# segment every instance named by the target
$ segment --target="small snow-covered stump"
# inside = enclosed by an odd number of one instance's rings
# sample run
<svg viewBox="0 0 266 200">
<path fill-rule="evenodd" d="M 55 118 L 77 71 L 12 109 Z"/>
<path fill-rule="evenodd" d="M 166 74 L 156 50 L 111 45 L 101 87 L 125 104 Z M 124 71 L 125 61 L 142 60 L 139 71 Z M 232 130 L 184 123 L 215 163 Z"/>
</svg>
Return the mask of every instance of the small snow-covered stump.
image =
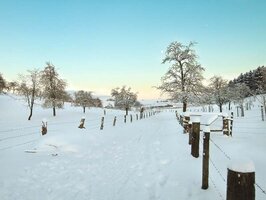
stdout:
<svg viewBox="0 0 266 200">
<path fill-rule="evenodd" d="M 44 119 L 43 118 L 42 123 L 41 131 L 42 135 L 48 134 L 47 133 L 47 121 L 48 120 Z"/>
<path fill-rule="evenodd" d="M 84 123 L 85 125 L 85 117 L 82 117 L 80 123 L 79 127 L 77 128 L 84 129 L 85 128 Z"/>
<path fill-rule="evenodd" d="M 196 158 L 200 157 L 199 156 L 199 146 L 200 130 L 200 115 L 192 115 L 194 116 L 190 116 L 190 117 L 192 124 L 192 138 L 191 151 L 191 155 Z"/>
<path fill-rule="evenodd" d="M 239 161 L 233 162 L 228 166 L 227 183 L 227 200 L 255 200 L 255 169 L 254 165 L 252 161 L 247 161 L 243 160 L 245 161 Z"/>
</svg>

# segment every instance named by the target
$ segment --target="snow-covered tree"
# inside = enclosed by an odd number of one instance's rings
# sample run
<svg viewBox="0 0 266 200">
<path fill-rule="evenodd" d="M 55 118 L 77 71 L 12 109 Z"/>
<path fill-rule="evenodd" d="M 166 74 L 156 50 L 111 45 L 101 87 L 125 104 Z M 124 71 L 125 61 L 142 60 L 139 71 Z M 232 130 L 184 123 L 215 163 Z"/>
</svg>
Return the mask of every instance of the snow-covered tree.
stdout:
<svg viewBox="0 0 266 200">
<path fill-rule="evenodd" d="M 220 76 L 213 76 L 210 80 L 209 88 L 211 89 L 211 93 L 213 97 L 215 103 L 219 106 L 220 112 L 222 112 L 222 106 L 228 102 L 228 96 L 227 92 L 228 84 L 226 80 L 225 80 Z"/>
<path fill-rule="evenodd" d="M 85 113 L 86 107 L 90 107 L 94 105 L 93 96 L 92 98 L 91 92 L 86 92 L 88 91 L 79 90 L 81 91 L 75 92 L 74 97 L 75 95 L 74 104 L 77 106 L 81 106 L 83 109 L 83 113 Z"/>
<path fill-rule="evenodd" d="M 203 78 L 202 73 L 204 69 L 197 61 L 197 56 L 194 49 L 194 43 L 190 41 L 189 45 L 184 45 L 178 42 L 172 42 L 167 48 L 162 64 L 168 62 L 172 64 L 166 73 L 161 79 L 162 83 L 158 88 L 164 93 L 168 94 L 172 99 L 181 101 L 183 104 L 183 112 L 187 111 L 186 110 L 188 101 L 190 101 L 201 92 L 203 87 L 202 82 Z"/>
<path fill-rule="evenodd" d="M 26 75 L 20 75 L 20 78 L 21 82 L 18 88 L 19 94 L 23 95 L 24 96 L 28 106 L 30 110 L 30 114 L 29 115 L 28 120 L 31 120 L 31 116 L 32 118 L 34 104 L 40 90 L 40 73 L 38 69 L 33 69 L 35 70 L 28 70 Z"/>
<path fill-rule="evenodd" d="M 0 74 L 0 94 L 3 92 L 6 87 L 6 82 L 1 73 Z"/>
<path fill-rule="evenodd" d="M 126 111 L 126 115 L 128 115 L 128 110 L 136 103 L 137 99 L 137 94 L 133 92 L 131 92 L 131 88 L 126 88 L 126 86 L 121 87 L 123 88 L 116 88 L 111 91 L 111 95 L 114 99 L 114 106 L 120 109 L 125 109 Z"/>
<path fill-rule="evenodd" d="M 65 95 L 66 81 L 63 81 L 65 80 L 59 78 L 59 74 L 57 72 L 55 68 L 51 63 L 47 62 L 46 65 L 47 65 L 41 73 L 41 81 L 43 88 L 43 92 L 42 94 L 44 99 L 44 103 L 43 106 L 47 108 L 53 108 L 53 116 L 56 116 L 56 108 L 62 108 L 65 100 Z"/>
<path fill-rule="evenodd" d="M 101 107 L 99 108 L 103 107 L 102 101 L 98 98 L 93 98 L 93 105 L 96 107 Z"/>
<path fill-rule="evenodd" d="M 16 81 L 11 81 L 10 83 L 9 81 L 7 85 L 8 91 L 12 91 L 12 93 L 16 93 L 14 92 L 17 91 L 19 87 L 19 83 Z"/>
<path fill-rule="evenodd" d="M 245 99 L 251 92 L 250 93 L 250 88 L 244 83 L 237 83 L 237 85 L 236 83 L 232 89 L 234 91 L 233 95 L 234 94 L 232 98 L 233 98 L 234 102 L 238 104 L 240 106 L 241 110 L 241 116 L 244 116 L 244 103 Z"/>
</svg>

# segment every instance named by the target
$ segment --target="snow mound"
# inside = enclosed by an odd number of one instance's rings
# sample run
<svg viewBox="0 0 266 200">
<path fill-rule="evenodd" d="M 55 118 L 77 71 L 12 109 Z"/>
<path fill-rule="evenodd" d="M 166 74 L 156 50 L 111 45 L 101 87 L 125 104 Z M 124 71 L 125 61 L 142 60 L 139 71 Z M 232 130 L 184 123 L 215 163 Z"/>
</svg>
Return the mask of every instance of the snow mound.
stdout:
<svg viewBox="0 0 266 200">
<path fill-rule="evenodd" d="M 255 172 L 255 166 L 253 162 L 253 161 L 246 159 L 236 159 L 238 160 L 234 160 L 228 165 L 228 169 L 233 170 L 231 171 L 246 173 Z"/>
</svg>

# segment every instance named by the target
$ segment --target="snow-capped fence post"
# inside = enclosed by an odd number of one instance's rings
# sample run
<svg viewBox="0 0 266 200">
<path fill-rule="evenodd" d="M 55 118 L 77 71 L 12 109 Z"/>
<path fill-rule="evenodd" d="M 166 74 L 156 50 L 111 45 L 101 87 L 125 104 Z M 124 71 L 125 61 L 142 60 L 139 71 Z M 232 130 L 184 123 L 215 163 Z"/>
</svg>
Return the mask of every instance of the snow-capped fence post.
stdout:
<svg viewBox="0 0 266 200">
<path fill-rule="evenodd" d="M 104 124 L 104 117 L 101 118 L 101 123 L 100 130 L 103 130 Z"/>
<path fill-rule="evenodd" d="M 185 135 L 188 131 L 188 124 L 190 120 L 190 116 L 189 113 L 185 113 L 184 115 L 183 122 L 183 128 L 184 128 L 183 132 Z"/>
<path fill-rule="evenodd" d="M 47 120 L 45 119 L 42 120 L 42 125 L 41 129 L 42 135 L 48 134 L 47 133 Z"/>
<path fill-rule="evenodd" d="M 261 113 L 262 121 L 264 121 L 264 113 L 263 106 L 261 106 Z"/>
<path fill-rule="evenodd" d="M 126 123 L 126 115 L 124 115 L 124 123 Z"/>
<path fill-rule="evenodd" d="M 132 114 L 130 114 L 130 121 L 132 124 L 133 119 Z"/>
<path fill-rule="evenodd" d="M 234 117 L 233 112 L 231 112 L 230 126 L 230 131 L 229 135 L 232 136 L 233 124 L 233 115 Z"/>
<path fill-rule="evenodd" d="M 200 157 L 199 156 L 199 145 L 200 129 L 200 115 L 193 115 L 192 117 L 191 115 L 192 127 L 192 138 L 191 151 L 191 155 L 196 158 Z"/>
<path fill-rule="evenodd" d="M 210 128 L 209 126 L 205 126 L 203 130 L 204 134 L 203 139 L 203 157 L 202 174 L 202 189 L 208 189 L 209 169 L 209 146 L 210 132 Z"/>
<path fill-rule="evenodd" d="M 85 128 L 84 123 L 85 125 L 85 117 L 82 117 L 80 122 L 80 126 L 79 124 L 78 128 L 83 129 Z"/>
<path fill-rule="evenodd" d="M 224 115 L 222 116 L 223 120 L 223 134 L 225 135 L 229 135 L 229 122 L 228 124 L 229 120 L 227 115 Z"/>
<path fill-rule="evenodd" d="M 255 200 L 255 168 L 253 163 L 251 162 L 239 162 L 241 163 L 236 163 L 230 164 L 232 165 L 228 167 L 227 180 L 227 196 L 226 200 Z"/>
<path fill-rule="evenodd" d="M 115 115 L 113 122 L 113 126 L 117 125 L 116 124 L 116 117 Z"/>
</svg>

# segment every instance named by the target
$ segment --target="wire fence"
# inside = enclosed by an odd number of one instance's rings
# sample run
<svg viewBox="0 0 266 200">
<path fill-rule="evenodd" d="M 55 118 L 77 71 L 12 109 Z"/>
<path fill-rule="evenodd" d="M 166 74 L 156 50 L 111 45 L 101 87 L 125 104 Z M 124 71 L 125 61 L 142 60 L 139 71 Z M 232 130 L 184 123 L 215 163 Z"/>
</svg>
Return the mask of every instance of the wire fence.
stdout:
<svg viewBox="0 0 266 200">
<path fill-rule="evenodd" d="M 41 139 L 41 125 L 34 125 L 32 126 L 25 126 L 13 128 L 8 129 L 0 130 L 0 151 L 2 151 L 33 143 Z M 149 114 L 145 113 L 145 117 L 141 118 L 137 113 L 127 115 L 127 116 L 121 114 L 116 116 L 111 115 L 109 116 L 105 114 L 103 124 L 103 129 L 109 129 L 116 126 L 119 126 L 128 124 L 150 117 L 159 112 L 150 112 Z M 68 121 L 54 122 L 48 123 L 49 128 L 48 133 L 58 132 L 62 131 L 62 125 L 70 128 L 78 128 L 79 120 Z M 102 117 L 97 117 L 97 118 L 85 120 L 85 128 L 87 132 L 101 130 L 102 122 Z M 114 118 L 117 121 L 114 125 Z"/>
</svg>

